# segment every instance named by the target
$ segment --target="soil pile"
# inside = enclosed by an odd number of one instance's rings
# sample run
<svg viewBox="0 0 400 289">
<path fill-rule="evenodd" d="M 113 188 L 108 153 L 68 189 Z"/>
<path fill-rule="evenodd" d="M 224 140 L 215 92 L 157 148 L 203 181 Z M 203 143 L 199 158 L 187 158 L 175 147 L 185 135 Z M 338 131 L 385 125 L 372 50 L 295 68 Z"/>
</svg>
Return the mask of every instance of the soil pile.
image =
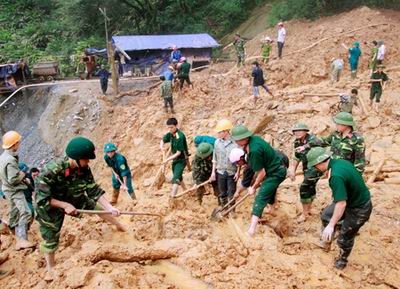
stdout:
<svg viewBox="0 0 400 289">
<path fill-rule="evenodd" d="M 286 179 L 278 193 L 278 212 L 276 216 L 264 215 L 267 220 L 252 240 L 244 235 L 249 220 L 252 200 L 248 200 L 236 212 L 236 218 L 219 223 L 209 221 L 211 213 L 218 203 L 212 194 L 206 196 L 201 207 L 191 195 L 177 201 L 175 209 L 170 208 L 168 200 L 170 185 L 166 183 L 158 192 L 150 188 L 160 161 L 159 140 L 166 131 L 165 121 L 170 116 L 163 112 L 158 89 L 147 94 L 138 87 L 130 92 L 133 96 L 126 95 L 114 100 L 109 97 L 99 97 L 99 88 L 89 91 L 84 87 L 78 87 L 79 100 L 73 101 L 68 97 L 56 99 L 52 110 L 41 116 L 40 127 L 43 137 L 50 145 L 62 148 L 68 138 L 78 131 L 92 138 L 96 142 L 98 158 L 92 164 L 95 177 L 111 195 L 111 173 L 102 160 L 102 145 L 110 140 L 116 143 L 128 160 L 133 172 L 138 204 L 129 203 L 128 198 L 123 195 L 117 207 L 123 210 L 155 212 L 163 215 L 161 235 L 157 219 L 144 217 L 120 217 L 129 232 L 117 232 L 96 217 L 66 218 L 57 256 L 59 279 L 47 285 L 41 278 L 44 273 L 44 261 L 38 252 L 13 252 L 11 236 L 2 236 L 3 246 L 10 255 L 10 259 L 1 268 L 15 268 L 15 274 L 0 281 L 0 288 L 235 288 L 397 288 L 400 283 L 400 233 L 399 184 L 395 184 L 400 177 L 399 168 L 400 138 L 397 134 L 400 124 L 398 70 L 389 71 L 390 81 L 383 95 L 384 104 L 379 115 L 356 107 L 354 113 L 360 132 L 365 136 L 368 162 L 366 179 L 382 159 L 386 160 L 382 171 L 371 188 L 374 210 L 371 219 L 362 229 L 358 237 L 347 268 L 341 272 L 333 269 L 333 260 L 338 251 L 336 245 L 331 253 L 326 253 L 315 247 L 320 231 L 319 211 L 331 202 L 330 191 L 325 178 L 320 181 L 311 220 L 306 223 L 298 224 L 294 221 L 301 210 L 298 191 L 301 175 L 293 183 Z M 177 118 L 188 139 L 190 150 L 194 153 L 193 136 L 200 134 L 214 134 L 213 129 L 218 119 L 227 118 L 255 129 L 262 122 L 260 134 L 277 148 L 291 155 L 293 137 L 289 130 L 296 121 L 305 121 L 318 135 L 325 135 L 334 128 L 330 117 L 337 111 L 338 97 L 309 96 L 305 93 L 338 93 L 358 86 L 362 101 L 368 103 L 368 89 L 367 52 L 363 57 L 358 81 L 351 82 L 347 72 L 337 85 L 330 86 L 326 70 L 329 60 L 341 51 L 340 42 L 384 40 L 388 48 L 388 66 L 398 55 L 400 14 L 389 11 L 375 11 L 364 7 L 350 12 L 312 22 L 291 22 L 287 23 L 288 40 L 283 61 L 273 60 L 267 68 L 269 81 L 276 96 L 272 98 L 263 92 L 257 107 L 251 105 L 250 66 L 222 75 L 232 68 L 227 63 L 214 65 L 211 69 L 193 74 L 194 88 L 175 98 Z M 259 38 L 248 43 L 248 55 L 258 55 Z M 300 53 L 288 54 L 327 37 L 334 37 Z M 348 31 L 374 23 L 392 23 L 367 29 L 344 35 Z M 71 119 L 64 130 L 57 115 L 64 114 L 66 109 Z M 191 174 L 186 171 L 185 184 L 191 186 Z M 38 232 L 35 223 L 31 232 Z M 62 90 L 59 95 L 68 94 Z"/>
</svg>

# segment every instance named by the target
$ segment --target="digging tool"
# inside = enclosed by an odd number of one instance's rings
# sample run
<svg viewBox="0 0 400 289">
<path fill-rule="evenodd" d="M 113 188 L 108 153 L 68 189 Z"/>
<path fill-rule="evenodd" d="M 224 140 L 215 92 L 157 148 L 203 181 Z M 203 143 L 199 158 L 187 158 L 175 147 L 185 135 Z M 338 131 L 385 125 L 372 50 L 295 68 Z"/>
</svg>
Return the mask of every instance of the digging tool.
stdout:
<svg viewBox="0 0 400 289">
<path fill-rule="evenodd" d="M 114 175 L 117 179 L 119 182 L 121 186 L 125 186 L 125 185 L 122 181 L 119 176 L 115 171 L 113 168 L 112 171 Z M 130 194 L 129 194 L 128 190 L 125 190 L 127 194 L 131 200 L 134 200 Z"/>
<path fill-rule="evenodd" d="M 153 213 L 135 212 L 127 211 L 124 211 L 120 212 L 120 215 L 141 216 L 151 216 L 159 218 L 158 229 L 161 235 L 163 231 L 163 227 L 162 220 L 163 216 L 161 214 Z M 105 214 L 109 215 L 112 214 L 111 212 L 102 210 L 91 210 L 77 209 L 77 212 L 81 214 L 89 214 L 93 215 L 94 214 L 98 215 Z"/>
<path fill-rule="evenodd" d="M 245 195 L 237 201 L 234 205 L 222 212 L 220 211 L 215 214 L 214 219 L 215 220 L 221 220 L 230 212 L 246 200 L 251 194 L 248 193 Z"/>
<path fill-rule="evenodd" d="M 192 188 L 188 189 L 181 193 L 174 196 L 174 198 L 178 198 L 183 196 L 199 188 L 200 187 L 201 187 L 211 182 L 212 181 L 208 180 L 200 184 L 193 186 Z"/>
<path fill-rule="evenodd" d="M 163 156 L 162 155 L 163 161 L 158 170 L 156 174 L 156 176 L 153 182 L 151 187 L 157 186 L 155 187 L 158 189 L 160 189 L 162 185 L 165 181 L 165 173 L 164 175 L 165 167 L 165 163 L 164 165 L 165 160 L 170 153 L 171 149 L 170 147 L 167 152 L 166 154 L 163 149 L 163 152 L 162 150 Z"/>
<path fill-rule="evenodd" d="M 230 200 L 229 200 L 227 204 L 226 204 L 222 207 L 215 208 L 212 212 L 211 216 L 211 220 L 216 220 L 217 218 L 216 216 L 221 212 L 227 209 L 231 203 L 232 203 L 237 199 L 233 198 Z"/>
</svg>

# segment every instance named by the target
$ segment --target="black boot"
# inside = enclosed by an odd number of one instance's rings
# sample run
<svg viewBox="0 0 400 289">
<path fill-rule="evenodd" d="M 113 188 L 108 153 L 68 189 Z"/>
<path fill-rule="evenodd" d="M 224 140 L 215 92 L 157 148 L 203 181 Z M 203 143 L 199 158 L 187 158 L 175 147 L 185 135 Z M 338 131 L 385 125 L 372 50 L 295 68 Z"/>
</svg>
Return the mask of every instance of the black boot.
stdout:
<svg viewBox="0 0 400 289">
<path fill-rule="evenodd" d="M 335 268 L 340 269 L 340 270 L 345 268 L 347 265 L 348 261 L 347 259 L 350 253 L 351 252 L 347 252 L 342 249 L 340 249 L 340 253 L 338 257 L 335 260 Z"/>
</svg>

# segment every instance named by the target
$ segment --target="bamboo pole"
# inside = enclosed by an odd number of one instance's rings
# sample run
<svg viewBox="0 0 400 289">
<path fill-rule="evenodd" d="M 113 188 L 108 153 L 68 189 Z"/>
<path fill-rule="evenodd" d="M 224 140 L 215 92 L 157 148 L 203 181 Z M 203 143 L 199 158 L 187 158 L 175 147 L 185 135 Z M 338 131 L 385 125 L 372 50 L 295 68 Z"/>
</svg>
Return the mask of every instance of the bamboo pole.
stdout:
<svg viewBox="0 0 400 289">
<path fill-rule="evenodd" d="M 183 196 L 203 186 L 211 182 L 212 181 L 208 180 L 200 184 L 196 185 L 191 188 L 188 189 L 181 193 L 174 196 L 174 198 L 178 198 Z"/>
<path fill-rule="evenodd" d="M 367 182 L 368 185 L 372 184 L 375 180 L 378 175 L 381 171 L 386 160 L 387 159 L 382 159 L 384 160 L 381 160 L 375 169 L 373 173 L 369 178 Z"/>
</svg>

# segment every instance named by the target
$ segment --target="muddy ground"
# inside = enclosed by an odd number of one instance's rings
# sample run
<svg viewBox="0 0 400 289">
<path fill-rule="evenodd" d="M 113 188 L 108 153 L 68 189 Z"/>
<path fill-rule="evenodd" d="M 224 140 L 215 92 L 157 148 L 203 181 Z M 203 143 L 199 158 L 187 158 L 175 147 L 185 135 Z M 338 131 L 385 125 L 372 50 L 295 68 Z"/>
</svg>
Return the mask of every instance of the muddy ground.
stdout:
<svg viewBox="0 0 400 289">
<path fill-rule="evenodd" d="M 114 98 L 100 96 L 99 86 L 79 85 L 75 93 L 61 86 L 48 92 L 45 108 L 36 120 L 42 141 L 53 148 L 55 153 L 61 153 L 68 138 L 78 132 L 95 140 L 98 157 L 92 164 L 96 179 L 111 196 L 111 173 L 102 161 L 102 145 L 108 141 L 114 141 L 127 158 L 132 169 L 138 202 L 134 205 L 123 195 L 118 205 L 119 209 L 155 212 L 163 216 L 160 228 L 158 219 L 149 217 L 120 217 L 128 229 L 127 233 L 118 232 L 95 217 L 67 218 L 62 232 L 61 245 L 57 255 L 59 279 L 49 284 L 43 281 L 44 260 L 37 250 L 30 252 L 14 252 L 12 236 L 1 236 L 4 250 L 10 254 L 10 258 L 1 268 L 14 268 L 15 274 L 0 281 L 0 288 L 217 288 L 245 289 L 250 288 L 400 288 L 400 218 L 399 171 L 400 139 L 398 133 L 400 124 L 399 71 L 395 61 L 399 55 L 400 14 L 389 11 L 375 11 L 365 8 L 311 22 L 296 21 L 287 23 L 288 40 L 283 61 L 274 60 L 266 67 L 267 81 L 276 96 L 267 96 L 264 91 L 257 107 L 251 106 L 250 65 L 240 70 L 233 69 L 229 63 L 212 65 L 211 69 L 192 74 L 195 88 L 175 97 L 177 118 L 188 139 L 191 153 L 195 152 L 192 138 L 198 134 L 214 134 L 213 127 L 220 118 L 230 118 L 235 123 L 243 123 L 253 128 L 268 115 L 271 121 L 260 133 L 276 147 L 291 155 L 293 137 L 290 132 L 291 125 L 300 120 L 305 121 L 319 135 L 326 135 L 334 128 L 331 118 L 337 109 L 338 97 L 305 96 L 304 93 L 333 93 L 346 92 L 355 87 L 359 88 L 361 98 L 366 105 L 366 112 L 361 105 L 354 112 L 359 132 L 365 136 L 368 163 L 365 179 L 369 178 L 379 162 L 385 158 L 384 169 L 397 168 L 379 174 L 376 181 L 370 186 L 374 208 L 370 221 L 361 229 L 346 269 L 339 271 L 333 268 L 333 261 L 338 252 L 337 246 L 328 254 L 316 248 L 320 230 L 319 212 L 331 201 L 327 178 L 320 180 L 311 220 L 301 224 L 296 223 L 297 216 L 301 211 L 298 192 L 301 176 L 293 183 L 287 179 L 278 191 L 278 216 L 266 216 L 267 224 L 260 226 L 257 234 L 252 240 L 243 236 L 249 222 L 252 200 L 248 200 L 236 211 L 236 217 L 220 222 L 210 222 L 210 216 L 218 201 L 211 194 L 206 196 L 201 207 L 192 195 L 177 201 L 172 210 L 168 199 L 170 184 L 165 183 L 159 191 L 150 187 L 158 167 L 152 164 L 160 162 L 159 140 L 166 131 L 165 122 L 170 115 L 164 114 L 158 90 L 143 91 L 149 84 L 133 87 L 129 95 Z M 327 67 L 330 58 L 342 51 L 340 42 L 369 41 L 383 39 L 388 49 L 387 64 L 390 81 L 383 96 L 383 107 L 378 115 L 368 107 L 368 50 L 362 44 L 363 56 L 358 80 L 351 82 L 347 67 L 341 82 L 330 86 Z M 273 33 L 269 30 L 248 43 L 248 56 L 258 55 L 260 36 Z M 37 224 L 31 229 L 31 238 L 39 243 Z M 365 28 L 343 35 L 337 35 L 369 25 L 384 23 L 373 28 Z M 332 37 L 298 53 L 293 53 L 327 37 Z M 185 183 L 191 185 L 190 173 L 186 170 Z M 29 153 L 35 155 L 35 146 L 30 146 Z M 280 230 L 282 238 L 275 232 Z"/>
</svg>

